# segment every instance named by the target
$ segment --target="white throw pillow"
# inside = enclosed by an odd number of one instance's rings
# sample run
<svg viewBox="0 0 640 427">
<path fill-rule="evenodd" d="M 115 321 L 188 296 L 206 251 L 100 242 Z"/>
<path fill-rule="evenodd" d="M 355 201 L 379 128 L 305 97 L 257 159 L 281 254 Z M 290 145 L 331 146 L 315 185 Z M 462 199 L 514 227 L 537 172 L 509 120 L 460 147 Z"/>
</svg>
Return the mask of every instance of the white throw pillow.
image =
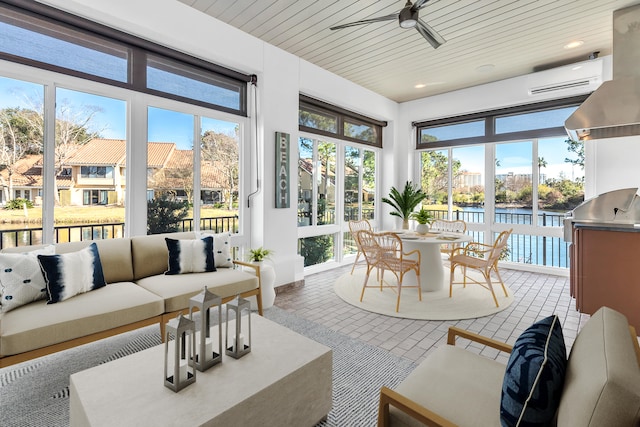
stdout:
<svg viewBox="0 0 640 427">
<path fill-rule="evenodd" d="M 231 235 L 229 232 L 217 233 L 217 234 L 205 232 L 200 232 L 198 238 L 203 238 L 209 236 L 214 236 L 214 242 L 213 248 L 214 256 L 215 268 L 230 268 L 234 267 L 233 260 L 231 254 Z"/>
<path fill-rule="evenodd" d="M 37 255 L 51 255 L 55 254 L 55 249 L 53 245 L 48 245 L 43 248 L 28 252 L 22 253 L 0 253 L 0 311 L 5 312 L 38 300 L 45 299 L 47 296 L 46 284 L 38 262 Z"/>
<path fill-rule="evenodd" d="M 96 243 L 92 243 L 87 247 L 75 252 L 56 255 L 37 255 L 47 285 L 48 299 L 48 304 L 60 302 L 79 294 L 97 289 L 106 285 L 104 277 L 100 258 Z"/>
<path fill-rule="evenodd" d="M 171 275 L 189 273 L 211 272 L 216 271 L 213 254 L 213 236 L 208 236 L 201 239 L 188 239 L 180 240 L 165 238 L 166 243 L 168 250 L 168 269 L 164 274 Z"/>
</svg>

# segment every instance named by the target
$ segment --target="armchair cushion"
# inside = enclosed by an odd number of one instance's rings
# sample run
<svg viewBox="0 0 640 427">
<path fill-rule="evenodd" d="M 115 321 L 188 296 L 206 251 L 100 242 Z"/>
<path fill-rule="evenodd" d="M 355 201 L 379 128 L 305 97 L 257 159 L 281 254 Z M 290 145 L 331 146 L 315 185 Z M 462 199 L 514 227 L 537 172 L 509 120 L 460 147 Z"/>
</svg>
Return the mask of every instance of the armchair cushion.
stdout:
<svg viewBox="0 0 640 427">
<path fill-rule="evenodd" d="M 505 370 L 505 364 L 477 354 L 460 347 L 445 344 L 429 355 L 426 361 L 421 364 L 394 390 L 459 426 L 497 426 L 500 422 L 500 389 Z M 420 426 L 424 425 L 391 405 L 390 410 L 391 426 Z"/>
<path fill-rule="evenodd" d="M 535 323 L 524 331 L 515 342 L 508 363 L 502 386 L 502 393 L 500 409 L 500 420 L 503 427 L 518 426 L 546 426 L 551 423 L 557 410 L 564 382 L 567 361 L 564 340 L 558 316 L 554 315 Z"/>
</svg>

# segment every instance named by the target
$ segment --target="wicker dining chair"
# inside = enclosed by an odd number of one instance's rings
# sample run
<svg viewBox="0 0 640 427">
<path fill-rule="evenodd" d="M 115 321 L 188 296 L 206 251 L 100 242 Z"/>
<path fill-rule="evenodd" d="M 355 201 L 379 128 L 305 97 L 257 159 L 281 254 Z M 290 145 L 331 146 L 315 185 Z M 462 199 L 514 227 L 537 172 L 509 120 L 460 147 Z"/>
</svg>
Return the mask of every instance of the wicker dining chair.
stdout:
<svg viewBox="0 0 640 427">
<path fill-rule="evenodd" d="M 466 222 L 462 220 L 456 220 L 434 219 L 430 224 L 429 229 L 435 231 L 450 233 L 465 233 L 467 228 Z M 460 247 L 460 243 L 451 243 L 447 244 L 444 244 L 440 246 L 441 253 L 447 254 L 450 259 L 452 253 L 455 248 Z"/>
<path fill-rule="evenodd" d="M 357 235 L 359 231 L 366 230 L 371 231 L 372 229 L 371 225 L 368 220 L 364 219 L 360 220 L 350 220 L 348 224 L 351 235 L 354 240 L 356 244 L 357 252 L 355 260 L 353 264 L 352 269 L 350 274 L 352 274 L 355 268 L 358 263 L 362 253 Z M 359 263 L 365 264 L 366 262 L 363 255 L 363 259 Z"/>
<path fill-rule="evenodd" d="M 489 245 L 477 242 L 470 242 L 466 246 L 454 249 L 450 258 L 450 299 L 452 296 L 453 284 L 461 284 L 466 288 L 467 279 L 489 290 L 493 297 L 496 307 L 500 307 L 495 294 L 491 277 L 492 271 L 496 276 L 503 289 L 505 296 L 509 296 L 499 272 L 498 267 L 498 261 L 502 253 L 508 242 L 512 229 L 500 233 L 492 245 Z M 472 278 L 467 275 L 467 269 L 472 269 L 480 272 L 483 276 L 485 283 L 480 282 Z M 458 267 L 462 267 L 463 282 L 454 282 L 454 270 Z"/>
<path fill-rule="evenodd" d="M 411 271 L 415 271 L 418 284 L 410 286 L 403 287 L 418 288 L 418 298 L 422 302 L 420 280 L 420 265 L 421 255 L 419 251 L 415 250 L 405 253 L 403 249 L 402 241 L 397 234 L 390 232 L 374 233 L 367 230 L 363 230 L 358 233 L 358 236 L 363 253 L 367 262 L 367 271 L 361 294 L 360 300 L 362 303 L 366 288 L 377 287 L 382 291 L 384 287 L 393 288 L 397 293 L 396 312 L 400 311 L 399 310 L 403 281 L 405 274 Z M 377 286 L 368 286 L 369 275 L 374 268 L 378 270 L 380 274 Z M 384 284 L 384 275 L 385 271 L 390 271 L 396 276 L 396 285 Z"/>
</svg>

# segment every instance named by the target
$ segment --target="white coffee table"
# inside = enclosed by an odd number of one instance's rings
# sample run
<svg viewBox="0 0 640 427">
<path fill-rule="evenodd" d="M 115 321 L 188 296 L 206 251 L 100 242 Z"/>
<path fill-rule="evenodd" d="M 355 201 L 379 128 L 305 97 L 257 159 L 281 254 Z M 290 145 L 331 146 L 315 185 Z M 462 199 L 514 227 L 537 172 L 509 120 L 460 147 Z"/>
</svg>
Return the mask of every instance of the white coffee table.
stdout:
<svg viewBox="0 0 640 427">
<path fill-rule="evenodd" d="M 332 379 L 332 353 L 331 349 L 258 315 L 252 315 L 252 351 L 238 360 L 223 354 L 223 362 L 204 372 L 197 372 L 195 383 L 176 393 L 163 386 L 164 345 L 157 346 L 105 364 L 71 375 L 70 382 L 70 426 L 247 426 L 264 425 L 313 426 L 327 415 L 331 407 Z"/>
</svg>

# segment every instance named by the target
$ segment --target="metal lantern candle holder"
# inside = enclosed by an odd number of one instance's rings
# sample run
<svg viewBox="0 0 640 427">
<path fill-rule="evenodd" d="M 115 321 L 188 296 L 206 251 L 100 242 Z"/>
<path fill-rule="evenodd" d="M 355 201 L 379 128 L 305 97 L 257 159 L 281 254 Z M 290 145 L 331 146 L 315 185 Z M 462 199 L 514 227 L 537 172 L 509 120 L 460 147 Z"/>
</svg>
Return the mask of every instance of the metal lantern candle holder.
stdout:
<svg viewBox="0 0 640 427">
<path fill-rule="evenodd" d="M 251 351 L 251 314 L 250 301 L 238 297 L 227 304 L 225 334 L 225 353 L 230 356 L 237 359 Z M 230 337 L 229 332 L 230 312 L 235 313 L 235 328 L 234 335 Z M 246 329 L 248 332 L 248 339 L 242 334 Z M 243 319 L 246 319 L 247 326 L 243 326 Z M 248 313 L 246 317 L 242 315 L 245 310 Z M 231 345 L 229 342 L 231 339 Z"/>
<path fill-rule="evenodd" d="M 166 324 L 165 332 L 164 385 L 175 392 L 177 392 L 196 381 L 196 373 L 194 368 L 189 362 L 195 353 L 195 322 L 185 317 L 180 313 L 177 318 L 171 320 Z M 170 357 L 169 346 L 169 339 L 172 335 L 175 339 L 173 355 L 174 356 Z"/>
<path fill-rule="evenodd" d="M 222 319 L 221 312 L 222 298 L 210 292 L 205 285 L 203 291 L 189 300 L 189 318 L 193 321 L 194 309 L 200 310 L 200 333 L 196 352 L 192 361 L 198 371 L 204 371 L 222 361 Z M 216 332 L 211 330 L 211 319 L 210 312 L 217 307 L 218 319 L 217 325 L 218 335 L 218 349 L 216 353 L 213 349 L 214 343 L 212 336 Z"/>
</svg>

